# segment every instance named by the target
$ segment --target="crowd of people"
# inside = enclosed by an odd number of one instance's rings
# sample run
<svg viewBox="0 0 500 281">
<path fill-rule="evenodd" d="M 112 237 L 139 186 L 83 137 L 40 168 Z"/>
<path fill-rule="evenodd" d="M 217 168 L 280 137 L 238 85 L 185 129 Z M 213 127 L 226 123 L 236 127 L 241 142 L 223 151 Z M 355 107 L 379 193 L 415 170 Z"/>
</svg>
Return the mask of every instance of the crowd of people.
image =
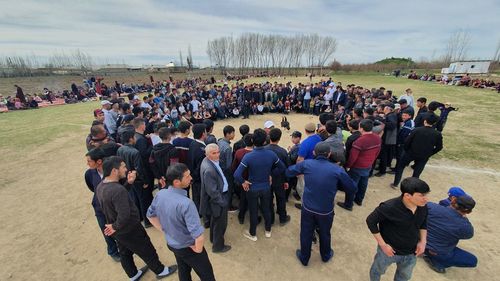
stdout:
<svg viewBox="0 0 500 281">
<path fill-rule="evenodd" d="M 450 78 L 447 73 L 440 76 L 430 73 L 425 73 L 421 75 L 412 70 L 407 76 L 408 80 L 409 79 L 424 81 L 435 82 L 446 85 L 464 86 L 469 87 L 484 89 L 489 89 L 494 90 L 500 93 L 500 83 L 494 81 L 490 79 L 478 78 L 480 77 L 474 78 L 468 74 L 462 75 L 458 75 Z"/>
<path fill-rule="evenodd" d="M 291 220 L 286 203 L 294 198 L 300 213 L 300 248 L 295 251 L 301 265 L 308 266 L 312 243 L 319 243 L 322 262 L 328 262 L 335 255 L 330 243 L 336 191 L 345 192 L 345 200 L 336 204 L 347 212 L 363 205 L 370 177 L 395 174 L 390 187 L 401 190 L 400 196 L 381 203 L 367 218 L 367 225 L 378 245 L 369 275 L 371 280 L 378 280 L 392 263 L 398 264 L 394 280 L 410 280 L 417 256 L 422 255 L 431 269 L 441 273 L 451 266 L 474 267 L 478 262 L 476 256 L 457 247 L 459 240 L 473 237 L 473 228 L 466 216 L 473 210 L 476 202 L 459 187 L 450 188 L 448 197 L 438 204 L 428 203 L 429 185 L 419 178 L 428 160 L 443 148 L 442 132 L 449 113 L 455 109 L 450 104 L 433 101 L 428 104 L 425 97 L 414 99 L 412 90 L 408 89 L 398 98 L 385 88 L 371 89 L 353 85 L 344 86 L 329 79 L 318 83 L 293 85 L 289 83 L 238 84 L 217 86 L 208 81 L 186 80 L 179 83 L 160 81 L 142 99 L 135 93 L 128 93 L 124 99 L 119 92 L 110 92 L 93 113 L 95 118 L 86 140 L 88 169 L 84 176 L 87 186 L 94 194 L 92 203 L 98 223 L 107 244 L 107 254 L 120 263 L 130 280 L 139 280 L 149 268 L 161 279 L 177 271 L 180 280 L 190 280 L 193 268 L 201 280 L 215 280 L 215 274 L 205 248 L 204 229 L 208 229 L 212 252 L 220 254 L 232 250 L 224 238 L 228 224 L 228 213 L 238 212 L 238 223 L 244 224 L 248 212 L 249 224 L 243 236 L 253 242 L 259 241 L 258 226 L 263 219 L 265 239 L 271 239 L 273 226 L 285 227 Z M 252 131 L 247 124 L 237 128 L 241 138 L 236 142 L 236 128 L 228 124 L 222 130 L 222 138 L 218 139 L 213 135 L 214 121 L 275 112 L 285 114 L 293 111 L 299 114 L 318 115 L 318 124 L 307 123 L 302 132 L 294 131 L 291 135 L 292 147 L 282 148 L 283 132 L 271 119 Z M 169 249 L 174 254 L 177 265 L 163 266 L 144 228 L 153 227 L 163 232 Z M 137 270 L 132 257 L 134 253 L 144 260 L 147 266 Z M 412 163 L 413 176 L 402 180 L 403 170 Z M 281 127 L 290 127 L 284 117 Z"/>
</svg>

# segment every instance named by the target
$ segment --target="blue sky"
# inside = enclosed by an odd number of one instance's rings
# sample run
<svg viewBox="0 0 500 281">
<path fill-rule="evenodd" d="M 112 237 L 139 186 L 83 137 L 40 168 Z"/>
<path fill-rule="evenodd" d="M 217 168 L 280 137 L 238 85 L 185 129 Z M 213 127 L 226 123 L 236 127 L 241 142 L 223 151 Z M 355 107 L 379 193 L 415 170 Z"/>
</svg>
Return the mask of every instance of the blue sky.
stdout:
<svg viewBox="0 0 500 281">
<path fill-rule="evenodd" d="M 383 0 L 379 1 L 343 0 L 338 1 L 310 0 L 269 0 L 237 1 L 233 0 L 183 1 L 154 0 L 72 1 L 23 0 L 17 1 L 0 0 L 0 56 L 34 54 L 45 57 L 57 52 L 71 52 L 78 48 L 94 57 L 97 62 L 125 62 L 129 64 L 164 64 L 170 61 L 177 61 L 181 49 L 185 58 L 190 43 L 195 64 L 203 66 L 209 65 L 206 49 L 207 41 L 217 37 L 251 32 L 291 35 L 299 33 L 316 33 L 335 37 L 338 41 L 338 48 L 333 58 L 343 63 L 356 63 L 373 62 L 390 56 L 432 59 L 442 55 L 447 41 L 451 34 L 461 28 L 470 32 L 472 41 L 468 56 L 472 59 L 490 59 L 500 39 L 500 0 L 465 1 L 461 0 L 451 1 L 395 1 Z"/>
</svg>

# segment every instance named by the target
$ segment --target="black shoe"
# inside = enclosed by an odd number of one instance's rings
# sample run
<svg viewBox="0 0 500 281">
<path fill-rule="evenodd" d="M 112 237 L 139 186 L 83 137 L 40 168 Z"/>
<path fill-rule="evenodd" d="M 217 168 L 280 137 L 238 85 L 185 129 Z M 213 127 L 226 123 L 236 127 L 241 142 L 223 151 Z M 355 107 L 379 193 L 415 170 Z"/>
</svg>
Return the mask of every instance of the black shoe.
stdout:
<svg viewBox="0 0 500 281">
<path fill-rule="evenodd" d="M 210 222 L 204 222 L 204 228 L 208 228 L 206 229 L 210 228 Z"/>
<path fill-rule="evenodd" d="M 168 273 L 164 275 L 156 275 L 156 279 L 162 279 L 167 277 L 171 275 L 177 271 L 178 266 L 177 265 L 173 265 L 168 267 Z"/>
<path fill-rule="evenodd" d="M 333 258 L 334 254 L 334 252 L 335 251 L 331 250 L 330 254 L 325 258 L 322 257 L 322 261 L 325 263 L 329 261 Z"/>
<path fill-rule="evenodd" d="M 398 189 L 398 185 L 395 185 L 393 182 L 392 184 L 391 182 L 390 187 L 394 189 Z"/>
<path fill-rule="evenodd" d="M 342 208 L 349 211 L 352 211 L 353 209 L 352 207 L 348 207 L 344 204 L 346 203 L 341 202 L 337 202 L 337 205 Z"/>
<path fill-rule="evenodd" d="M 414 163 L 413 165 L 410 166 L 412 170 L 413 169 L 415 168 L 415 167 Z"/>
<path fill-rule="evenodd" d="M 302 208 L 302 204 L 300 203 L 295 203 L 294 205 L 297 209 L 301 210 Z"/>
<path fill-rule="evenodd" d="M 442 274 L 446 272 L 447 271 L 443 268 L 439 268 L 435 266 L 432 262 L 429 257 L 424 255 L 423 258 L 424 260 L 431 269 L 438 273 L 440 273 Z"/>
<path fill-rule="evenodd" d="M 213 253 L 223 253 L 229 251 L 231 248 L 232 247 L 228 245 L 224 245 L 222 249 L 218 250 L 212 250 Z"/>
<path fill-rule="evenodd" d="M 284 221 L 280 221 L 280 226 L 283 226 L 290 222 L 291 218 L 290 215 L 287 215 Z"/>
<path fill-rule="evenodd" d="M 355 204 L 359 206 L 362 206 L 362 202 L 360 201 L 354 201 Z"/>
<path fill-rule="evenodd" d="M 301 199 L 300 195 L 296 192 L 295 192 L 292 194 L 295 199 L 299 201 L 300 199 L 301 201 Z"/>
<path fill-rule="evenodd" d="M 121 258 L 119 254 L 120 253 L 117 253 L 109 256 L 116 262 L 121 262 Z"/>
<path fill-rule="evenodd" d="M 374 176 L 379 177 L 381 177 L 385 175 L 387 173 L 383 172 L 385 173 L 377 172 L 379 173 L 374 174 Z"/>
<path fill-rule="evenodd" d="M 393 170 L 389 171 L 388 170 L 387 174 L 390 174 L 393 175 L 397 173 Z"/>
<path fill-rule="evenodd" d="M 144 224 L 144 228 L 149 228 L 153 226 L 149 221 L 145 221 Z"/>
<path fill-rule="evenodd" d="M 240 225 L 244 224 L 244 218 L 242 218 L 238 217 L 239 224 L 242 224 Z"/>
<path fill-rule="evenodd" d="M 307 263 L 304 263 L 301 259 L 301 253 L 300 249 L 297 249 L 296 252 L 296 256 L 297 258 L 303 266 L 307 266 Z"/>
<path fill-rule="evenodd" d="M 141 279 L 148 270 L 149 268 L 146 264 L 144 267 L 140 268 L 140 270 L 141 274 L 134 280 L 139 281 Z"/>
</svg>

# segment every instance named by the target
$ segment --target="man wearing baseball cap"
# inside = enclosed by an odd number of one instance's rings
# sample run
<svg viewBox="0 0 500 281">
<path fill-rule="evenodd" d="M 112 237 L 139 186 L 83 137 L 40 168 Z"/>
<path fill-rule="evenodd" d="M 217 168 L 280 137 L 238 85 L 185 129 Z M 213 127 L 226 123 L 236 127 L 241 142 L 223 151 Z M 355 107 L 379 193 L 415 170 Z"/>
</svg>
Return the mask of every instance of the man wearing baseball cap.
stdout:
<svg viewBox="0 0 500 281">
<path fill-rule="evenodd" d="M 474 234 L 474 228 L 466 216 L 471 213 L 476 203 L 473 198 L 465 194 L 451 199 L 450 207 L 446 207 L 433 203 L 427 203 L 428 212 L 427 225 L 427 241 L 424 259 L 431 269 L 439 273 L 445 273 L 445 269 L 449 267 L 477 267 L 477 257 L 470 253 L 457 247 L 459 240 L 472 238 Z"/>
<path fill-rule="evenodd" d="M 451 205 L 452 200 L 464 195 L 466 195 L 465 191 L 462 188 L 454 186 L 455 187 L 451 187 L 448 192 L 448 198 L 439 201 L 439 205 L 441 205 L 447 207 Z"/>
</svg>

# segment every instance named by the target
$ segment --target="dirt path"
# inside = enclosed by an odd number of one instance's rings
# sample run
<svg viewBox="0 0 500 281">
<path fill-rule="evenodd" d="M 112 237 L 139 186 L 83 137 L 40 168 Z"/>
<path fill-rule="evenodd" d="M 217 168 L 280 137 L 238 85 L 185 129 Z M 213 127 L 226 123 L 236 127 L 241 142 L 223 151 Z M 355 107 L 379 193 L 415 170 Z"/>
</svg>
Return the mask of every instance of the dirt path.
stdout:
<svg viewBox="0 0 500 281">
<path fill-rule="evenodd" d="M 84 139 L 88 129 L 83 127 L 81 133 L 65 136 L 32 150 L 26 159 L 3 159 L 1 166 L 0 205 L 2 209 L 0 216 L 2 227 L 0 231 L 0 280 L 127 280 L 120 266 L 107 257 L 104 242 L 97 225 L 90 202 L 92 195 L 84 185 L 83 174 L 86 169 Z M 352 213 L 337 209 L 332 233 L 335 255 L 332 261 L 324 265 L 319 258 L 318 246 L 314 245 L 309 267 L 303 267 L 296 259 L 294 253 L 299 244 L 299 211 L 293 207 L 293 200 L 286 206 L 293 220 L 285 227 L 274 226 L 272 239 L 265 239 L 262 225 L 258 229 L 259 241 L 255 243 L 243 238 L 242 233 L 248 222 L 244 226 L 238 225 L 236 214 L 230 214 L 226 239 L 234 249 L 223 255 L 209 254 L 218 280 L 366 280 L 376 245 L 364 222 L 366 217 L 381 201 L 397 196 L 398 192 L 388 186 L 393 177 L 371 178 L 364 206 L 355 208 Z M 458 163 L 441 160 L 431 161 L 421 177 L 431 185 L 431 200 L 436 201 L 445 197 L 448 187 L 456 185 L 461 186 L 479 202 L 470 217 L 476 231 L 475 236 L 471 241 L 460 242 L 461 247 L 475 253 L 479 259 L 479 267 L 475 269 L 450 269 L 446 275 L 439 275 L 429 270 L 423 261 L 419 258 L 414 274 L 414 280 L 496 280 L 500 274 L 500 251 L 498 247 L 500 226 L 497 222 L 500 215 L 498 207 L 500 172 L 463 167 Z M 154 229 L 147 229 L 162 261 L 171 265 L 174 261 L 173 255 L 167 249 L 162 235 Z M 289 115 L 292 129 L 302 129 L 306 122 L 317 122 L 316 118 L 300 115 Z M 269 118 L 279 125 L 280 116 L 275 115 L 253 117 L 246 122 L 253 129 L 262 125 Z M 217 122 L 215 131 L 218 136 L 227 122 Z M 235 129 L 245 120 L 230 120 Z M 289 143 L 289 136 L 284 134 L 282 145 L 286 147 Z M 153 273 L 148 273 L 143 280 L 155 280 Z M 385 280 L 392 280 L 393 268 L 387 274 Z M 345 194 L 339 193 L 336 200 L 343 200 Z M 166 280 L 178 280 L 176 276 Z M 143 262 L 137 259 L 138 265 Z"/>
</svg>

